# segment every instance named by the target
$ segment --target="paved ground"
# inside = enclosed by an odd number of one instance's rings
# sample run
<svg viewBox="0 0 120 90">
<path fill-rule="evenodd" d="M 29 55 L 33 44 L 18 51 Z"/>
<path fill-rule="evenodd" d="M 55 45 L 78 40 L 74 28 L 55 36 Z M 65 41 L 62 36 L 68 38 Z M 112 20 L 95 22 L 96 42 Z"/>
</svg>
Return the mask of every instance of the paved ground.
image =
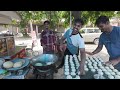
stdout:
<svg viewBox="0 0 120 90">
<path fill-rule="evenodd" d="M 17 46 L 24 45 L 28 47 L 32 47 L 31 46 L 32 41 L 31 38 L 25 38 L 27 39 L 19 38 L 15 38 L 15 43 Z M 100 56 L 105 62 L 108 61 L 109 57 L 109 55 L 108 55 L 106 50 L 104 46 L 103 49 L 100 53 L 99 53 L 94 56 Z M 57 74 L 56 72 L 54 75 L 54 79 L 64 79 L 63 71 L 63 67 L 62 69 L 59 69 Z M 85 44 L 86 51 L 91 51 L 91 52 L 96 49 L 97 45 L 91 44 Z M 41 40 L 37 39 L 38 45 L 38 47 L 35 47 L 34 50 L 39 51 L 40 54 L 42 54 L 43 50 L 42 52 L 43 49 L 41 45 L 40 47 L 40 41 Z M 32 75 L 29 77 L 34 77 Z M 88 56 L 88 55 L 87 54 L 87 56 Z"/>
<path fill-rule="evenodd" d="M 102 51 L 97 54 L 93 56 L 100 56 L 105 62 L 109 60 L 109 56 L 105 47 L 102 48 L 104 49 L 100 50 Z M 97 45 L 91 44 L 86 44 L 85 47 L 86 51 L 91 51 L 91 52 L 97 48 Z"/>
</svg>

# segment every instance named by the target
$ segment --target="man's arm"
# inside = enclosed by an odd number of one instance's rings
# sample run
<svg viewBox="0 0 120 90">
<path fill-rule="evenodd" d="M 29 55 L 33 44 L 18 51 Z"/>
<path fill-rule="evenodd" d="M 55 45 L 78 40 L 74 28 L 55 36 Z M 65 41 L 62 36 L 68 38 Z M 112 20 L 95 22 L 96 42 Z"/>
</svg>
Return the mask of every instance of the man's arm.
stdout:
<svg viewBox="0 0 120 90">
<path fill-rule="evenodd" d="M 65 37 L 63 35 L 62 38 L 60 40 L 60 45 L 62 45 L 65 39 Z"/>
<path fill-rule="evenodd" d="M 81 75 L 84 75 L 85 73 L 84 67 L 86 58 L 85 48 L 80 48 L 80 56 L 81 60 L 80 65 L 80 71 Z"/>
<path fill-rule="evenodd" d="M 117 59 L 120 63 L 120 57 L 119 57 Z"/>
<path fill-rule="evenodd" d="M 43 45 L 43 32 L 41 32 L 40 37 L 40 41 L 42 47 Z"/>
<path fill-rule="evenodd" d="M 113 66 L 119 63 L 120 63 L 120 57 L 118 57 L 118 58 L 107 61 L 105 64 L 108 65 L 112 64 Z"/>
<path fill-rule="evenodd" d="M 102 49 L 103 47 L 103 45 L 98 45 L 98 47 L 92 52 L 90 52 L 86 51 L 87 54 L 92 55 L 99 53 Z"/>
<path fill-rule="evenodd" d="M 62 37 L 60 40 L 60 50 L 63 51 L 63 43 L 66 38 L 63 36 Z"/>
<path fill-rule="evenodd" d="M 62 37 L 61 37 L 60 41 L 60 45 L 63 45 L 64 40 L 67 38 L 69 30 L 68 29 Z"/>
</svg>

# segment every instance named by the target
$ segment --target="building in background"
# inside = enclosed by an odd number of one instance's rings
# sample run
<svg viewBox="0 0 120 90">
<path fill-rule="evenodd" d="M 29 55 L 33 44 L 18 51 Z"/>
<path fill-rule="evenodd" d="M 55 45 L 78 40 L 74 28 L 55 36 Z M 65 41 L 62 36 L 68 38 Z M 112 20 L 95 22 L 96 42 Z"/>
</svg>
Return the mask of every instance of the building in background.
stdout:
<svg viewBox="0 0 120 90">
<path fill-rule="evenodd" d="M 17 26 L 12 25 L 12 20 L 22 21 L 21 20 L 21 18 L 19 14 L 15 11 L 0 11 L 0 33 L 5 33 L 6 31 L 15 32 L 13 33 L 18 33 L 19 30 Z"/>
</svg>

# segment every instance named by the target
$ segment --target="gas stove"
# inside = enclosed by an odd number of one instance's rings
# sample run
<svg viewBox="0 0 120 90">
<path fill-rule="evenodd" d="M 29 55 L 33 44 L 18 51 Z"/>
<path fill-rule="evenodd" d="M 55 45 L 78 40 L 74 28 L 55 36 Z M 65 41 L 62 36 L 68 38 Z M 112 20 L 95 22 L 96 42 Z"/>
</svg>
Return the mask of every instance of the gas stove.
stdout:
<svg viewBox="0 0 120 90">
<path fill-rule="evenodd" d="M 56 69 L 56 63 L 58 59 L 57 55 L 53 54 L 42 54 L 40 55 L 39 55 L 35 57 L 34 57 L 30 60 L 32 60 L 31 63 L 32 67 L 33 65 L 33 74 L 35 75 L 36 79 L 53 79 L 54 72 L 58 71 Z M 40 63 L 40 65 L 35 65 L 38 63 Z"/>
<path fill-rule="evenodd" d="M 55 71 L 55 67 L 53 66 L 52 66 L 48 69 L 42 70 L 44 69 L 34 68 L 33 70 L 33 74 L 34 74 L 36 79 L 53 79 L 53 76 Z"/>
</svg>

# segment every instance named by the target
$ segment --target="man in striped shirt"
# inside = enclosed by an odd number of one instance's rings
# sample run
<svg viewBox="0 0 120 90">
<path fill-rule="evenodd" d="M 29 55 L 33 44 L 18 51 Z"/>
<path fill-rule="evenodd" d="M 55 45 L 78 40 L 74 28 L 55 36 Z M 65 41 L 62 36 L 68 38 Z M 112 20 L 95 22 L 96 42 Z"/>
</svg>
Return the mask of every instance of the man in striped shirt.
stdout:
<svg viewBox="0 0 120 90">
<path fill-rule="evenodd" d="M 44 25 L 45 28 L 41 34 L 41 41 L 40 39 L 41 43 L 41 46 L 43 46 L 43 53 L 49 53 L 47 54 L 54 53 L 55 53 L 55 46 L 56 40 L 56 36 L 54 32 L 55 31 L 50 30 L 50 22 L 49 21 L 45 21 L 44 24 Z"/>
</svg>

